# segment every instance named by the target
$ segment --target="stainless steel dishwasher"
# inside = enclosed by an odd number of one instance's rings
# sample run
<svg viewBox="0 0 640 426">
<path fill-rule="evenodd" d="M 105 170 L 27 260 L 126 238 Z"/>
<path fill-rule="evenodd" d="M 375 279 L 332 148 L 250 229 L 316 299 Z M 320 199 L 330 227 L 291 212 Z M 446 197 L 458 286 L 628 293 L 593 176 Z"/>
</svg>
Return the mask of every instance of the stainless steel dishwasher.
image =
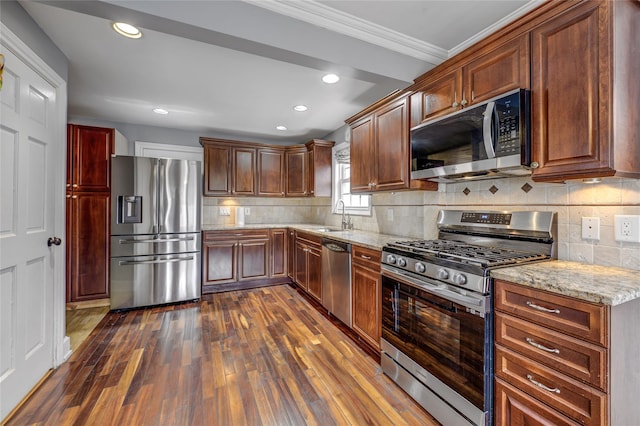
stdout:
<svg viewBox="0 0 640 426">
<path fill-rule="evenodd" d="M 322 243 L 322 304 L 329 312 L 348 326 L 351 327 L 352 317 L 351 269 L 351 244 L 345 243 L 327 238 L 323 238 Z"/>
</svg>

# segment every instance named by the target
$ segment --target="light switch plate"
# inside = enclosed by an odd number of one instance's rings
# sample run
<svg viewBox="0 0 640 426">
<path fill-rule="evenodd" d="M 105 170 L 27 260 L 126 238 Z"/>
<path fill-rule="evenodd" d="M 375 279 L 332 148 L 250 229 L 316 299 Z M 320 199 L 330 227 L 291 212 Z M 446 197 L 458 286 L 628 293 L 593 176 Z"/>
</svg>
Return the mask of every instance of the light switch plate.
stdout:
<svg viewBox="0 0 640 426">
<path fill-rule="evenodd" d="M 615 239 L 616 241 L 625 242 L 640 242 L 640 215 L 614 215 Z"/>
<path fill-rule="evenodd" d="M 221 216 L 230 216 L 230 207 L 220 207 L 219 214 Z"/>
<path fill-rule="evenodd" d="M 387 217 L 389 222 L 393 222 L 394 220 L 394 212 L 393 208 L 388 208 L 387 211 Z"/>
<path fill-rule="evenodd" d="M 244 210 L 245 216 L 249 216 L 251 213 L 251 208 L 249 207 L 245 207 Z"/>
<path fill-rule="evenodd" d="M 582 217 L 582 238 L 589 240 L 600 240 L 600 217 Z"/>
</svg>

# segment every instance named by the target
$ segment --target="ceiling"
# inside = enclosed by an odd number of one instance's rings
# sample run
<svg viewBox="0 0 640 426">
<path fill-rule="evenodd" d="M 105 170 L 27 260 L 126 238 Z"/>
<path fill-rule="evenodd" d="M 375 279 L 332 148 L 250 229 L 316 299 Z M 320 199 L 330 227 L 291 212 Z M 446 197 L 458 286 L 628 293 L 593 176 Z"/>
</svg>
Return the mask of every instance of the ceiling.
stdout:
<svg viewBox="0 0 640 426">
<path fill-rule="evenodd" d="M 341 127 L 346 119 L 387 94 L 410 85 L 415 78 L 466 47 L 538 5 L 540 0 L 405 1 L 401 0 L 314 1 L 310 0 L 208 1 L 46 1 L 20 0 L 21 5 L 69 59 L 68 117 L 153 126 L 198 132 L 204 136 L 235 135 L 238 139 L 294 143 L 320 138 Z M 142 28 L 143 36 L 136 40 L 126 39 L 111 30 L 111 21 L 129 22 Z M 329 71 L 341 76 L 340 82 L 330 85 L 322 82 L 321 77 Z M 292 107 L 299 104 L 308 106 L 307 112 L 295 112 Z M 170 111 L 167 115 L 153 114 L 155 106 Z M 276 130 L 277 125 L 286 125 L 287 131 Z"/>
</svg>

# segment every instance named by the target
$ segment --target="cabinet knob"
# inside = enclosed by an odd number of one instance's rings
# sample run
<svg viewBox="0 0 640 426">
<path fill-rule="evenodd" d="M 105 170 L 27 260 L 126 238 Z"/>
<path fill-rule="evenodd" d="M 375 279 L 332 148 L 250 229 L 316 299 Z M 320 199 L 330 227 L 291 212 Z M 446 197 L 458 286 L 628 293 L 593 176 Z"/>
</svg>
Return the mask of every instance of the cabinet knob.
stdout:
<svg viewBox="0 0 640 426">
<path fill-rule="evenodd" d="M 66 186 L 67 188 L 71 186 L 70 184 L 66 184 Z"/>
<path fill-rule="evenodd" d="M 531 162 L 530 167 L 530 168 L 535 169 L 539 167 L 540 166 L 539 163 L 534 161 L 535 162 Z"/>
<path fill-rule="evenodd" d="M 67 198 L 71 198 L 71 195 L 67 194 L 66 197 Z"/>
<path fill-rule="evenodd" d="M 77 188 L 78 186 L 78 184 L 73 184 L 72 186 L 73 188 Z"/>
<path fill-rule="evenodd" d="M 457 108 L 459 105 L 460 104 L 456 101 L 454 101 L 452 105 L 452 108 Z"/>
<path fill-rule="evenodd" d="M 76 199 L 79 197 L 76 195 L 71 196 L 72 199 Z"/>
<path fill-rule="evenodd" d="M 464 98 L 461 102 L 461 105 L 464 106 L 468 104 L 468 101 L 465 99 Z"/>
</svg>

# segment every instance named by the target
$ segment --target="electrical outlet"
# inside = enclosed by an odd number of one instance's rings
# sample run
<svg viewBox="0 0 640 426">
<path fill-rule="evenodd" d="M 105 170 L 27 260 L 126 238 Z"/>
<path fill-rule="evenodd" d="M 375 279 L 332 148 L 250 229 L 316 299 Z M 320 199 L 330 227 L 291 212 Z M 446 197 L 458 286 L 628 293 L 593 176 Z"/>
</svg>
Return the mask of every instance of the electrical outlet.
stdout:
<svg viewBox="0 0 640 426">
<path fill-rule="evenodd" d="M 230 207 L 220 207 L 219 214 L 221 216 L 230 216 L 231 214 Z"/>
<path fill-rule="evenodd" d="M 600 240 L 600 217 L 582 217 L 582 238 L 590 240 Z"/>
<path fill-rule="evenodd" d="M 640 242 L 640 215 L 614 215 L 615 236 L 615 240 L 623 242 Z"/>
<path fill-rule="evenodd" d="M 251 212 L 251 211 L 250 207 L 245 207 L 244 210 L 245 216 L 250 216 Z"/>
<path fill-rule="evenodd" d="M 387 215 L 389 223 L 394 221 L 394 212 L 393 208 L 388 208 L 387 211 Z"/>
</svg>

